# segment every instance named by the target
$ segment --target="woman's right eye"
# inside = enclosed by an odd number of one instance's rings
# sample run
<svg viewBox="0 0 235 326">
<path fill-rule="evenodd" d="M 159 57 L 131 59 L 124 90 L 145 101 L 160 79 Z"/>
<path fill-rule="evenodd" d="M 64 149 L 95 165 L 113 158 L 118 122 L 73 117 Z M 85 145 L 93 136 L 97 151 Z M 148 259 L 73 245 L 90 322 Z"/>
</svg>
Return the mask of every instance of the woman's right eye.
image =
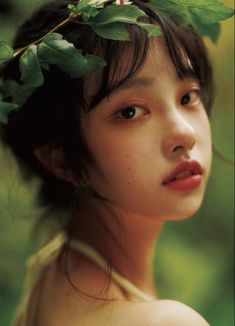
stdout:
<svg viewBox="0 0 235 326">
<path fill-rule="evenodd" d="M 114 114 L 114 117 L 120 120 L 135 120 L 144 116 L 147 114 L 147 110 L 143 108 L 136 105 L 131 105 L 129 106 L 124 108 L 120 110 Z"/>
</svg>

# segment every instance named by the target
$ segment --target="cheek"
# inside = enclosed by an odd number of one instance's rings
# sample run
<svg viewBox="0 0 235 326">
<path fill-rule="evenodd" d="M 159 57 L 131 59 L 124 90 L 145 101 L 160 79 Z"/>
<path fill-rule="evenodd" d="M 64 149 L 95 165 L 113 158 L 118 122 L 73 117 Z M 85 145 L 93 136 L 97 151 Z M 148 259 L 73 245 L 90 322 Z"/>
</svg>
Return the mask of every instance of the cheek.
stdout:
<svg viewBox="0 0 235 326">
<path fill-rule="evenodd" d="M 211 132 L 210 123 L 206 114 L 205 112 L 205 115 L 201 116 L 198 120 L 196 124 L 197 136 L 197 141 L 194 149 L 195 153 L 194 153 L 196 158 L 201 162 L 205 171 L 204 175 L 205 177 L 205 186 L 206 186 L 210 173 L 211 169 L 212 157 L 212 145 Z"/>
<path fill-rule="evenodd" d="M 210 123 L 207 117 L 207 115 L 202 121 L 200 125 L 200 129 L 199 133 L 200 137 L 200 144 L 202 148 L 203 153 L 207 162 L 210 168 L 210 166 L 212 158 L 212 145 L 211 132 Z"/>
<path fill-rule="evenodd" d="M 152 145 L 149 140 L 141 139 L 133 141 L 130 139 L 126 140 L 110 139 L 107 141 L 100 148 L 96 147 L 94 151 L 94 155 L 97 160 L 101 166 L 104 175 L 111 179 L 109 181 L 113 178 L 123 180 L 132 179 L 132 180 L 140 178 L 146 176 L 146 172 L 150 167 L 156 165 L 156 157 L 159 156 L 157 152 L 157 147 Z"/>
<path fill-rule="evenodd" d="M 93 176 L 92 181 L 94 187 L 108 197 L 115 201 L 118 200 L 123 202 L 128 201 L 134 201 L 141 200 L 144 194 L 150 195 L 149 193 L 152 188 L 152 184 L 156 186 L 160 179 L 158 171 L 159 171 L 159 159 L 161 156 L 156 142 L 159 140 L 144 136 L 142 132 L 134 137 L 123 137 L 115 135 L 115 137 L 103 138 L 101 147 L 97 143 L 92 146 L 93 153 L 102 170 L 103 176 Z"/>
</svg>

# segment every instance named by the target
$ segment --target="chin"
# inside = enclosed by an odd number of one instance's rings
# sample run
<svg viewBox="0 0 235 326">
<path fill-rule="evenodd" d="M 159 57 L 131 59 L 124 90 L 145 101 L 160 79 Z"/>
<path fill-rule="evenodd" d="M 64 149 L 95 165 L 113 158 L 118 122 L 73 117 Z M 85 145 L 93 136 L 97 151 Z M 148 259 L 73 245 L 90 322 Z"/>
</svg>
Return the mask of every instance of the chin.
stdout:
<svg viewBox="0 0 235 326">
<path fill-rule="evenodd" d="M 201 206 L 202 201 L 199 202 L 201 203 L 193 203 L 195 204 L 190 206 L 186 205 L 189 207 L 183 206 L 177 210 L 176 209 L 170 213 L 165 215 L 163 219 L 169 221 L 178 221 L 185 220 L 192 217 L 193 216 L 197 213 Z"/>
<path fill-rule="evenodd" d="M 163 214 L 164 218 L 164 220 L 171 220 L 175 221 L 180 220 L 184 220 L 189 218 L 196 214 L 200 208 L 202 204 L 204 196 L 204 192 L 200 192 L 196 194 L 194 194 L 191 198 L 186 196 L 185 197 L 181 197 L 180 200 L 173 202 L 172 201 L 172 205 L 165 207 L 166 208 L 165 212 L 167 214 Z"/>
<path fill-rule="evenodd" d="M 168 216 L 164 217 L 165 222 L 166 221 L 182 221 L 190 218 L 197 212 L 193 211 L 195 212 L 179 215 L 181 214 L 177 215 Z"/>
</svg>

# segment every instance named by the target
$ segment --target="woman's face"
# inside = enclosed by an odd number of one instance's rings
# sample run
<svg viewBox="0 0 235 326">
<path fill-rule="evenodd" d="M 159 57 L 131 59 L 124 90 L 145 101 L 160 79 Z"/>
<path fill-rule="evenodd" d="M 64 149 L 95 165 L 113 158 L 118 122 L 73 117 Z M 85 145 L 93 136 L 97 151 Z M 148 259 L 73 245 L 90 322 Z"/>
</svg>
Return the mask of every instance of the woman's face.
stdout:
<svg viewBox="0 0 235 326">
<path fill-rule="evenodd" d="M 92 171 L 91 176 L 91 183 L 97 192 L 110 200 L 114 206 L 127 213 L 132 213 L 165 219 L 182 219 L 190 216 L 195 213 L 200 206 L 203 198 L 210 171 L 211 159 L 211 138 L 209 122 L 200 95 L 200 87 L 197 81 L 191 78 L 180 80 L 167 54 L 162 41 L 158 41 L 155 45 L 151 47 L 148 57 L 142 69 L 133 79 L 128 81 L 102 101 L 83 118 L 83 131 L 88 145 L 102 173 Z"/>
</svg>

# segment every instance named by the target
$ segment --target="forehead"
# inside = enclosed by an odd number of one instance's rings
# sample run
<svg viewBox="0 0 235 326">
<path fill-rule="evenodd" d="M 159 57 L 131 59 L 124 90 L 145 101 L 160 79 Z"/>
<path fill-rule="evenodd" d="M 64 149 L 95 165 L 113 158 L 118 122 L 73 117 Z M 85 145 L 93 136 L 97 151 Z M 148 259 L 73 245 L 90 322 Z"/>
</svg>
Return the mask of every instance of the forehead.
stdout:
<svg viewBox="0 0 235 326">
<path fill-rule="evenodd" d="M 109 68 L 108 78 L 106 82 L 107 84 L 107 88 L 112 88 L 111 86 L 117 84 L 121 81 L 125 79 L 128 74 L 133 68 L 136 59 L 134 55 L 135 48 L 131 42 L 126 42 L 122 47 L 119 56 L 112 61 L 109 65 L 108 70 Z M 151 41 L 149 46 L 147 55 L 142 64 L 140 68 L 135 75 L 130 78 L 127 78 L 127 80 L 131 79 L 135 79 L 137 75 L 142 74 L 146 75 L 153 70 L 163 69 L 163 67 L 172 66 L 163 38 L 158 38 L 153 41 Z M 91 102 L 93 97 L 99 90 L 104 78 L 103 70 L 101 70 L 85 78 L 84 83 L 84 90 L 85 96 L 87 103 Z"/>
<path fill-rule="evenodd" d="M 175 79 L 178 78 L 176 71 L 168 52 L 165 42 L 163 38 L 157 38 L 159 39 L 152 40 L 149 47 L 147 56 L 145 62 L 136 76 L 137 77 L 143 77 L 150 78 L 154 76 L 155 78 L 159 78 L 164 76 L 165 75 L 172 75 Z"/>
<path fill-rule="evenodd" d="M 130 42 L 126 42 L 120 50 L 118 58 L 110 63 L 109 72 L 107 82 L 107 87 L 112 86 L 113 90 L 121 88 L 127 84 L 132 84 L 139 80 L 139 77 L 142 77 L 142 82 L 151 78 L 158 78 L 158 75 L 162 77 L 169 74 L 175 79 L 179 78 L 174 65 L 170 57 L 165 41 L 163 37 L 158 37 L 150 39 L 147 55 L 137 72 L 129 78 L 126 78 L 129 72 L 133 70 L 133 64 L 136 47 Z M 87 77 L 84 82 L 84 90 L 86 101 L 89 105 L 94 97 L 98 92 L 103 81 L 103 72 L 101 69 L 100 71 Z M 183 50 L 184 49 L 179 48 L 179 55 L 183 65 L 190 67 L 191 64 L 189 59 Z M 124 80 L 124 82 L 119 85 L 121 80 Z M 114 86 L 118 84 L 118 87 Z"/>
</svg>

